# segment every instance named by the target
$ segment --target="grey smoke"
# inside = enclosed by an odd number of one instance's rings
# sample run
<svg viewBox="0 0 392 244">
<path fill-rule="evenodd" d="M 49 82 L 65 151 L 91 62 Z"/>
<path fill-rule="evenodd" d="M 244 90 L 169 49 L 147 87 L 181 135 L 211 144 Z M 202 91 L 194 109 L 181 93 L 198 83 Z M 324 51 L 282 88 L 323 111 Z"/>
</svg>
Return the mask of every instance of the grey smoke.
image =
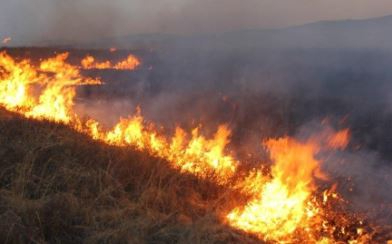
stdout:
<svg viewBox="0 0 392 244">
<path fill-rule="evenodd" d="M 359 21 L 327 22 L 280 30 L 230 32 L 216 35 L 195 35 L 169 39 L 156 38 L 159 42 L 166 41 L 170 44 L 153 50 L 150 58 L 143 59 L 144 68 L 134 75 L 126 74 L 121 77 L 109 74 L 113 82 L 107 84 L 106 88 L 114 87 L 123 94 L 112 93 L 113 100 L 79 105 L 79 109 L 110 124 L 114 123 L 118 117 L 130 114 L 136 105 L 141 104 L 146 118 L 163 124 L 177 121 L 187 127 L 189 121 L 202 122 L 215 128 L 221 122 L 228 123 L 233 130 L 233 143 L 241 149 L 239 153 L 258 152 L 262 138 L 296 135 L 302 126 L 313 120 L 320 120 L 329 117 L 336 120 L 346 119 L 345 125 L 352 129 L 352 143 L 363 147 L 361 151 L 342 152 L 330 158 L 325 167 L 334 177 L 353 178 L 358 191 L 346 194 L 364 211 L 377 208 L 380 203 L 390 204 L 390 177 L 392 157 L 391 100 L 392 59 L 391 16 L 379 19 Z M 11 35 L 17 44 L 68 43 L 84 42 L 92 45 L 101 42 L 107 47 L 112 43 L 111 36 L 131 46 L 128 34 L 147 33 L 197 34 L 203 32 L 222 32 L 240 29 L 254 29 L 293 25 L 324 19 L 362 18 L 392 13 L 392 4 L 388 1 L 353 0 L 313 1 L 302 0 L 294 1 L 218 1 L 174 0 L 154 1 L 52 0 L 3 0 L 0 10 L 0 35 Z M 226 96 L 230 99 L 225 102 L 221 99 Z M 107 118 L 107 113 L 112 113 L 112 118 Z M 150 65 L 154 68 L 150 71 L 146 69 Z"/>
<path fill-rule="evenodd" d="M 143 33 L 172 33 L 191 34 L 209 32 L 223 32 L 240 29 L 254 29 L 283 27 L 324 20 L 351 19 L 367 18 L 385 15 L 392 13 L 392 4 L 387 0 L 344 0 L 320 1 L 298 0 L 292 1 L 278 0 L 247 0 L 243 1 L 229 0 L 152 0 L 148 1 L 142 0 L 115 0 L 109 1 L 99 0 L 2 0 L 0 11 L 0 36 L 14 36 L 14 44 L 27 45 L 39 44 L 46 41 L 61 42 L 71 42 L 91 41 L 102 38 Z"/>
</svg>

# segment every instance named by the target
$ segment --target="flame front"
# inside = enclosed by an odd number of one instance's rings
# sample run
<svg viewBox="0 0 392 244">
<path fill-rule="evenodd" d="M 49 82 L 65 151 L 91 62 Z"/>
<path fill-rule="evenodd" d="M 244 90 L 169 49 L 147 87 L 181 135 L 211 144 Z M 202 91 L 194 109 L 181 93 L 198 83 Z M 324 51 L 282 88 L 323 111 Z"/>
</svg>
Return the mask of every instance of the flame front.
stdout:
<svg viewBox="0 0 392 244">
<path fill-rule="evenodd" d="M 98 121 L 90 120 L 83 123 L 74 111 L 74 101 L 77 86 L 86 85 L 101 85 L 101 80 L 88 78 L 81 75 L 79 67 L 66 63 L 69 53 L 63 53 L 51 58 L 42 61 L 38 67 L 33 66 L 29 60 L 16 61 L 4 52 L 0 56 L 1 77 L 0 84 L 0 104 L 10 111 L 19 113 L 29 118 L 59 122 L 73 126 L 78 131 L 89 134 L 93 139 L 100 140 L 112 145 L 123 146 L 131 146 L 141 150 L 147 150 L 152 154 L 167 159 L 174 167 L 186 172 L 193 173 L 202 177 L 214 173 L 224 182 L 235 172 L 236 163 L 232 157 L 225 155 L 225 148 L 229 141 L 230 130 L 225 126 L 220 126 L 212 140 L 198 134 L 199 128 L 195 128 L 190 135 L 178 127 L 174 136 L 168 138 L 156 130 L 154 124 L 146 123 L 139 110 L 135 115 L 125 119 L 123 118 L 110 130 L 104 131 Z M 141 63 L 130 54 L 127 59 L 113 66 L 116 69 L 126 69 L 133 68 Z M 84 59 L 82 63 L 86 66 L 95 60 Z"/>
<path fill-rule="evenodd" d="M 95 139 L 103 141 L 111 145 L 124 146 L 132 146 L 140 150 L 147 150 L 152 154 L 166 159 L 172 163 L 173 167 L 177 168 L 184 172 L 188 172 L 204 177 L 214 173 L 220 179 L 222 183 L 228 180 L 235 172 L 237 164 L 231 156 L 225 154 L 225 150 L 226 146 L 229 142 L 230 130 L 224 125 L 219 127 L 213 138 L 209 139 L 199 134 L 199 128 L 195 128 L 189 136 L 183 129 L 177 127 L 174 137 L 168 139 L 154 129 L 154 125 L 146 123 L 140 113 L 140 108 L 137 113 L 127 119 L 120 119 L 120 122 L 112 129 L 106 132 L 102 131 L 97 121 L 91 120 L 86 123 L 88 129 L 88 133 Z"/>
<path fill-rule="evenodd" d="M 75 87 L 81 85 L 87 85 L 100 84 L 99 80 L 87 78 L 81 76 L 78 68 L 65 62 L 68 57 L 68 53 L 62 53 L 53 58 L 48 59 L 41 62 L 38 68 L 32 66 L 28 60 L 24 60 L 20 62 L 16 62 L 4 52 L 0 54 L 0 64 L 2 71 L 0 86 L 1 93 L 0 98 L 0 103 L 6 108 L 11 111 L 21 113 L 27 117 L 37 119 L 44 119 L 67 124 L 71 122 L 77 123 L 79 121 L 73 110 L 73 101 L 76 94 Z M 41 94 L 38 98 L 33 95 L 33 89 L 41 90 Z"/>
<path fill-rule="evenodd" d="M 146 122 L 139 107 L 135 114 L 126 118 L 121 118 L 113 128 L 105 130 L 98 121 L 92 119 L 85 121 L 79 118 L 73 109 L 77 86 L 103 84 L 100 80 L 81 76 L 80 68 L 67 63 L 68 53 L 63 53 L 43 61 L 36 67 L 28 60 L 17 61 L 2 51 L 0 55 L 0 106 L 29 118 L 52 121 L 66 124 L 96 140 L 118 146 L 129 146 L 167 160 L 172 166 L 182 172 L 190 173 L 205 179 L 212 175 L 217 176 L 211 179 L 231 190 L 240 190 L 242 194 L 249 196 L 249 200 L 244 204 L 238 201 L 235 207 L 223 214 L 223 220 L 233 227 L 255 235 L 264 240 L 292 242 L 298 239 L 294 236 L 299 230 L 304 234 L 303 241 L 329 243 L 331 235 L 323 236 L 315 236 L 313 227 L 317 225 L 329 228 L 327 222 L 322 216 L 322 207 L 314 202 L 314 194 L 317 189 L 314 178 L 327 179 L 320 171 L 320 163 L 316 158 L 323 140 L 327 148 L 341 149 L 348 145 L 349 130 L 344 130 L 335 134 L 330 133 L 322 140 L 310 139 L 304 143 L 291 138 L 271 139 L 263 143 L 269 152 L 272 163 L 271 172 L 268 176 L 260 169 L 254 169 L 247 172 L 238 172 L 240 163 L 226 150 L 230 140 L 231 130 L 225 125 L 221 125 L 211 137 L 201 135 L 201 127 L 196 127 L 189 133 L 177 126 L 173 136 L 166 136 L 156 125 Z M 90 55 L 81 61 L 83 68 L 98 68 L 133 69 L 141 64 L 139 60 L 130 55 L 127 59 L 114 65 L 108 61 L 98 63 Z M 330 195 L 334 195 L 334 191 L 326 191 L 322 204 L 326 204 Z M 325 233 L 332 233 L 336 228 L 332 226 L 332 231 L 326 230 Z"/>
</svg>

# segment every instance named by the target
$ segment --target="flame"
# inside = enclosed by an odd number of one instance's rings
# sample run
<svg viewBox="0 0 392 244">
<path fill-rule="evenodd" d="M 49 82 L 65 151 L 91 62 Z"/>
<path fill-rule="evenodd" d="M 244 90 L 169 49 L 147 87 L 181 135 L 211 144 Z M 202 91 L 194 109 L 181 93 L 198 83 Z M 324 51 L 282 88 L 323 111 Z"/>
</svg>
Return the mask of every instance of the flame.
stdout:
<svg viewBox="0 0 392 244">
<path fill-rule="evenodd" d="M 260 181 L 261 186 L 256 186 L 259 190 L 251 201 L 244 207 L 236 208 L 229 213 L 227 217 L 230 224 L 238 228 L 258 235 L 267 240 L 279 240 L 285 238 L 299 228 L 306 229 L 310 219 L 316 214 L 314 206 L 311 205 L 310 198 L 315 187 L 313 183 L 313 175 L 319 164 L 319 162 L 313 157 L 318 150 L 317 146 L 310 143 L 303 144 L 290 138 L 272 139 L 264 143 L 268 149 L 274 163 L 271 174 L 272 179 L 268 182 Z"/>
<path fill-rule="evenodd" d="M 27 110 L 32 107 L 35 101 L 29 94 L 29 89 L 31 85 L 35 83 L 39 83 L 39 77 L 38 73 L 30 64 L 27 60 L 23 60 L 17 63 L 9 56 L 4 52 L 0 52 L 0 63 L 1 71 L 0 76 L 1 80 L 0 85 L 0 103 L 7 109 L 11 111 L 23 110 Z"/>
<path fill-rule="evenodd" d="M 111 129 L 105 131 L 99 123 L 91 119 L 85 122 L 80 119 L 73 109 L 77 86 L 86 85 L 97 85 L 102 84 L 101 80 L 88 78 L 81 75 L 80 68 L 67 63 L 68 53 L 61 53 L 54 57 L 42 61 L 37 67 L 33 66 L 29 60 L 23 60 L 18 62 L 4 52 L 0 54 L 0 105 L 11 111 L 19 113 L 29 118 L 59 122 L 73 126 L 77 130 L 90 135 L 93 139 L 102 141 L 111 145 L 136 147 L 136 149 L 148 151 L 152 154 L 170 161 L 172 166 L 184 172 L 192 173 L 201 177 L 206 177 L 211 174 L 216 174 L 223 184 L 235 171 L 237 164 L 233 158 L 225 154 L 226 146 L 229 142 L 230 130 L 224 125 L 220 126 L 213 138 L 207 138 L 199 134 L 199 128 L 195 128 L 190 135 L 178 127 L 175 134 L 172 138 L 168 137 L 156 130 L 154 125 L 145 121 L 139 108 L 136 114 L 127 118 L 123 118 Z M 133 56 L 129 56 L 128 59 L 117 64 L 118 69 L 124 69 L 133 65 Z M 85 64 L 92 61 L 84 60 Z"/>
<path fill-rule="evenodd" d="M 81 62 L 81 64 L 84 69 L 108 69 L 112 68 L 112 65 L 110 61 L 100 62 L 96 62 L 95 58 L 93 56 L 87 55 Z"/>
<path fill-rule="evenodd" d="M 45 88 L 40 97 L 38 102 L 26 115 L 33 118 L 43 118 L 58 122 L 69 123 L 72 121 L 77 123 L 77 116 L 73 113 L 74 98 L 76 94 L 75 86 L 100 84 L 99 80 L 89 78 L 85 78 L 81 76 L 78 68 L 65 62 L 69 55 L 68 53 L 62 53 L 53 58 L 48 59 L 42 62 L 41 62 L 39 70 L 44 72 L 53 73 L 51 77 L 47 76 L 45 82 Z"/>
<path fill-rule="evenodd" d="M 322 237 L 315 235 L 315 230 L 321 226 L 325 234 L 333 229 L 324 218 L 324 210 L 322 205 L 326 206 L 330 199 L 340 199 L 336 192 L 336 184 L 323 192 L 321 203 L 316 201 L 314 197 L 317 190 L 315 179 L 325 180 L 329 178 L 320 170 L 321 163 L 315 156 L 322 150 L 344 149 L 348 145 L 349 137 L 349 130 L 345 129 L 334 133 L 328 130 L 310 138 L 305 142 L 300 142 L 292 138 L 269 139 L 263 144 L 268 150 L 273 163 L 269 179 L 264 176 L 261 170 L 253 170 L 250 175 L 242 181 L 239 190 L 252 197 L 245 205 L 241 204 L 230 211 L 226 216 L 227 224 L 246 232 L 251 233 L 266 241 L 290 242 L 299 238 L 295 236 L 299 232 L 304 233 L 306 242 L 317 243 L 333 243 L 332 239 L 327 236 Z M 365 236 L 362 229 L 356 234 Z M 345 234 L 343 228 L 341 232 Z"/>
<path fill-rule="evenodd" d="M 349 142 L 350 133 L 349 129 L 344 129 L 332 135 L 328 138 L 328 145 L 330 148 L 339 149 L 343 149 L 347 147 Z"/>
<path fill-rule="evenodd" d="M 82 77 L 77 68 L 65 62 L 68 57 L 68 53 L 62 53 L 53 58 L 42 61 L 38 68 L 32 66 L 28 60 L 24 60 L 17 62 L 4 52 L 0 54 L 0 65 L 3 70 L 0 83 L 1 96 L 0 94 L 0 103 L 6 108 L 11 111 L 21 113 L 27 117 L 37 119 L 45 119 L 57 122 L 62 122 L 66 124 L 79 121 L 73 111 L 73 101 L 76 94 L 75 87 L 81 85 L 87 85 L 100 84 L 99 80 Z M 38 98 L 33 96 L 33 88 L 37 88 L 42 90 L 41 94 Z"/>
<path fill-rule="evenodd" d="M 122 70 L 132 70 L 136 68 L 140 65 L 140 61 L 134 56 L 133 55 L 129 55 L 125 60 L 121 61 L 114 66 L 115 69 Z"/>
<path fill-rule="evenodd" d="M 206 177 L 212 173 L 216 174 L 222 183 L 228 180 L 235 172 L 237 164 L 233 158 L 225 154 L 225 150 L 226 146 L 229 142 L 230 130 L 224 125 L 219 127 L 213 138 L 209 139 L 199 134 L 199 128 L 193 129 L 191 136 L 188 140 L 188 134 L 178 126 L 171 140 L 160 134 L 154 129 L 154 125 L 146 123 L 141 115 L 140 109 L 138 109 L 136 114 L 126 119 L 121 118 L 119 123 L 116 124 L 113 129 L 106 132 L 102 131 L 97 121 L 90 120 L 86 123 L 89 133 L 95 139 L 103 141 L 110 145 L 123 146 L 131 146 L 141 150 L 147 150 L 152 154 L 166 159 L 172 163 L 172 166 L 184 172 L 188 172 L 202 177 Z"/>
<path fill-rule="evenodd" d="M 322 138 L 312 137 L 304 143 L 291 138 L 270 139 L 264 142 L 273 163 L 270 174 L 265 174 L 264 169 L 253 169 L 247 172 L 238 172 L 240 163 L 227 148 L 230 142 L 231 132 L 227 125 L 220 125 L 212 136 L 202 135 L 202 126 L 195 127 L 189 133 L 177 126 L 173 135 L 169 136 L 155 125 L 146 121 L 141 113 L 141 109 L 137 108 L 136 113 L 126 118 L 121 118 L 113 128 L 105 129 L 98 121 L 91 119 L 84 121 L 75 113 L 73 107 L 76 94 L 76 87 L 83 85 L 102 85 L 102 81 L 82 76 L 79 67 L 66 63 L 69 53 L 61 53 L 52 58 L 43 60 L 36 66 L 29 60 L 16 60 L 4 52 L 0 52 L 0 105 L 10 111 L 18 113 L 26 117 L 41 120 L 47 120 L 66 124 L 78 131 L 89 135 L 92 139 L 101 141 L 110 145 L 132 147 L 138 150 L 146 151 L 153 155 L 164 159 L 181 172 L 193 174 L 204 179 L 213 180 L 231 190 L 238 190 L 250 198 L 244 203 L 234 198 L 236 205 L 224 214 L 223 218 L 230 226 L 255 235 L 264 240 L 291 242 L 298 240 L 296 233 L 303 233 L 303 239 L 308 243 L 331 243 L 335 229 L 323 215 L 323 206 L 327 206 L 329 199 L 338 198 L 333 189 L 325 191 L 320 201 L 314 200 L 317 189 L 315 178 L 325 180 L 329 178 L 321 172 L 320 161 L 315 157 L 321 151 L 326 149 L 343 149 L 349 144 L 349 129 L 333 133 L 322 134 Z M 92 56 L 88 56 L 81 61 L 83 68 L 106 67 L 125 69 L 141 64 L 131 56 L 113 66 L 109 61 L 98 64 Z M 325 229 L 322 235 L 316 235 L 316 229 L 321 227 Z M 346 234 L 345 229 L 341 227 L 341 233 Z M 364 232 L 358 229 L 359 236 Z"/>
<path fill-rule="evenodd" d="M 133 70 L 137 68 L 141 63 L 139 59 L 133 55 L 130 54 L 126 59 L 119 62 L 115 64 L 113 64 L 109 61 L 97 62 L 95 58 L 93 56 L 89 55 L 82 59 L 81 64 L 84 69 L 106 69 L 127 70 Z M 115 49 L 110 49 L 111 52 L 115 52 L 117 50 Z"/>
</svg>

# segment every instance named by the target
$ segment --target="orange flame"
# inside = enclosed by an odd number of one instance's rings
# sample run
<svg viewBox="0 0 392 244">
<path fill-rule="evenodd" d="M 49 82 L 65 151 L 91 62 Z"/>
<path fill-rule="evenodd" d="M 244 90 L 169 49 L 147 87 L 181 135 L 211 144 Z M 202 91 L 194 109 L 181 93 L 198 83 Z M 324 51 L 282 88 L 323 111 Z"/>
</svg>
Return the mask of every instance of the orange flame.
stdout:
<svg viewBox="0 0 392 244">
<path fill-rule="evenodd" d="M 137 113 L 127 119 L 120 119 L 120 121 L 112 130 L 105 132 L 101 130 L 98 122 L 90 120 L 86 123 L 88 129 L 88 133 L 95 139 L 100 140 L 112 145 L 123 146 L 132 146 L 140 150 L 147 150 L 152 154 L 166 159 L 173 163 L 173 166 L 185 172 L 189 172 L 204 177 L 211 173 L 215 173 L 222 181 L 222 183 L 234 174 L 237 164 L 231 156 L 225 155 L 225 148 L 229 141 L 230 130 L 224 125 L 219 127 L 215 135 L 212 139 L 208 139 L 203 136 L 199 135 L 199 128 L 193 129 L 191 138 L 187 139 L 187 133 L 177 126 L 175 134 L 171 139 L 168 139 L 154 130 L 154 125 L 146 123 L 140 113 L 140 108 Z"/>
<path fill-rule="evenodd" d="M 322 209 L 312 199 L 317 188 L 313 178 L 327 179 L 320 171 L 320 162 L 316 158 L 316 154 L 323 148 L 322 143 L 326 144 L 326 148 L 342 149 L 347 146 L 349 138 L 349 130 L 344 130 L 319 140 L 312 138 L 303 143 L 290 138 L 273 139 L 267 140 L 264 144 L 268 150 L 273 164 L 270 176 L 266 175 L 259 169 L 251 170 L 245 177 L 235 180 L 239 162 L 226 150 L 230 140 L 231 130 L 225 125 L 220 125 L 212 137 L 202 136 L 200 127 L 194 128 L 189 134 L 178 126 L 173 136 L 168 137 L 153 124 L 145 121 L 139 107 L 133 116 L 123 118 L 111 129 L 105 131 L 98 121 L 91 119 L 85 122 L 80 119 L 73 109 L 77 86 L 86 85 L 100 85 L 101 80 L 88 78 L 81 75 L 80 68 L 66 63 L 68 52 L 42 61 L 37 67 L 28 60 L 16 61 L 4 52 L 0 52 L 0 105 L 11 111 L 21 114 L 29 118 L 59 122 L 69 125 L 73 128 L 107 144 L 119 146 L 130 146 L 167 160 L 172 166 L 182 172 L 190 173 L 205 178 L 213 174 L 217 183 L 232 188 L 239 189 L 251 198 L 246 204 L 240 203 L 224 216 L 225 221 L 233 227 L 257 235 L 260 239 L 289 242 L 294 239 L 296 231 L 301 230 L 306 233 L 306 238 L 310 242 L 329 243 L 329 237 L 313 237 L 312 226 L 322 224 L 326 221 L 320 221 Z M 133 68 L 141 64 L 132 57 L 113 66 L 111 62 L 97 63 L 93 57 L 89 56 L 82 60 L 83 68 L 102 67 L 116 67 L 120 69 Z M 327 202 L 332 191 L 325 191 L 322 201 Z"/>
<path fill-rule="evenodd" d="M 0 66 L 2 69 L 0 85 L 1 94 L 0 97 L 0 104 L 11 111 L 21 113 L 27 117 L 38 119 L 45 119 L 57 122 L 70 123 L 79 121 L 73 111 L 73 101 L 76 93 L 74 86 L 100 84 L 99 80 L 81 77 L 79 70 L 75 67 L 64 62 L 68 57 L 68 53 L 62 53 L 53 58 L 45 60 L 41 62 L 39 68 L 33 67 L 27 59 L 20 62 L 16 62 L 3 51 L 0 55 Z M 33 96 L 33 87 L 36 86 L 43 91 L 39 97 Z"/>
<path fill-rule="evenodd" d="M 83 124 L 73 109 L 76 92 L 76 86 L 85 85 L 97 85 L 102 84 L 100 80 L 83 77 L 78 67 L 66 63 L 69 53 L 63 53 L 51 58 L 42 61 L 38 67 L 34 67 L 29 60 L 17 62 L 4 52 L 0 54 L 1 77 L 0 82 L 0 105 L 11 111 L 20 113 L 29 118 L 42 119 L 69 124 L 79 131 L 89 134 L 93 139 L 100 140 L 112 145 L 125 146 L 131 146 L 141 150 L 146 150 L 155 155 L 166 159 L 182 171 L 193 173 L 202 177 L 215 173 L 224 182 L 233 174 L 236 168 L 236 163 L 232 157 L 225 154 L 225 147 L 229 142 L 230 130 L 225 126 L 219 127 L 214 137 L 209 139 L 199 134 L 199 128 L 193 129 L 191 136 L 184 132 L 181 128 L 177 128 L 174 137 L 168 139 L 154 129 L 155 125 L 146 123 L 141 115 L 140 108 L 135 115 L 125 119 L 120 119 L 119 123 L 111 130 L 103 131 L 99 122 L 90 119 Z M 132 62 L 133 58 L 129 58 L 115 66 L 123 70 Z M 34 88 L 39 90 L 33 92 Z"/>
<path fill-rule="evenodd" d="M 315 207 L 311 205 L 310 198 L 315 187 L 313 183 L 313 178 L 314 172 L 318 167 L 319 163 L 313 156 L 318 150 L 317 146 L 310 143 L 303 144 L 289 138 L 284 138 L 276 140 L 269 140 L 265 144 L 269 151 L 274 164 L 272 168 L 272 179 L 266 183 L 261 180 L 260 185 L 256 187 L 261 190 L 255 194 L 253 199 L 244 207 L 236 208 L 229 213 L 227 217 L 230 224 L 240 229 L 259 235 L 264 239 L 269 240 L 282 240 L 299 228 L 308 228 L 309 220 L 317 213 Z"/>
<path fill-rule="evenodd" d="M 88 54 L 81 62 L 82 67 L 85 69 L 106 69 L 127 70 L 133 70 L 137 68 L 141 63 L 140 60 L 133 55 L 129 55 L 126 59 L 121 61 L 116 64 L 113 65 L 110 61 L 97 62 L 95 58 L 93 56 L 89 55 Z M 114 52 L 112 48 L 110 52 Z"/>
<path fill-rule="evenodd" d="M 45 88 L 39 99 L 39 101 L 32 110 L 26 113 L 27 117 L 38 118 L 43 118 L 59 122 L 68 123 L 72 121 L 76 122 L 77 118 L 73 111 L 73 101 L 76 94 L 75 86 L 100 84 L 100 81 L 88 78 L 85 78 L 80 75 L 79 69 L 69 64 L 65 63 L 65 61 L 68 57 L 68 53 L 62 53 L 53 58 L 41 62 L 40 67 L 40 71 L 52 73 L 55 75 L 51 77 L 46 77 Z"/>
<path fill-rule="evenodd" d="M 244 231 L 254 234 L 265 240 L 271 240 L 285 242 L 296 239 L 295 235 L 296 231 L 301 230 L 305 232 L 308 240 L 314 243 L 331 243 L 332 241 L 327 237 L 320 238 L 312 235 L 313 227 L 320 225 L 320 221 L 322 210 L 314 201 L 313 195 L 317 189 L 314 182 L 315 177 L 326 181 L 327 177 L 320 171 L 320 162 L 316 159 L 316 155 L 324 142 L 324 132 L 318 137 L 312 137 L 305 143 L 299 142 L 291 138 L 271 139 L 264 143 L 270 153 L 273 163 L 270 180 L 263 177 L 261 172 L 255 171 L 249 177 L 245 179 L 242 187 L 242 191 L 252 196 L 251 200 L 244 206 L 240 206 L 233 209 L 226 217 L 228 223 L 233 226 Z M 349 130 L 346 129 L 341 131 L 328 135 L 325 149 L 342 149 L 347 146 L 349 138 Z M 329 190 L 323 192 L 323 201 L 324 206 L 330 198 L 339 198 L 335 192 L 336 184 Z"/>
<path fill-rule="evenodd" d="M 343 149 L 347 147 L 349 142 L 350 133 L 349 129 L 344 129 L 332 135 L 328 138 L 328 145 L 330 148 L 337 149 Z"/>
</svg>

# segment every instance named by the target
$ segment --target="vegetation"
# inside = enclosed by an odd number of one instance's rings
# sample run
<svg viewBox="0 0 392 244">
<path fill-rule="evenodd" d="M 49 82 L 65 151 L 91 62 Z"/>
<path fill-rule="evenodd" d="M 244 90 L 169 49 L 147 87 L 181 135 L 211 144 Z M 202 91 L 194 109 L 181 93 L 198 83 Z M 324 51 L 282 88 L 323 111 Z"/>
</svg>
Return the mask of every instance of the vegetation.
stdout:
<svg viewBox="0 0 392 244">
<path fill-rule="evenodd" d="M 28 120 L 17 115 L 4 111 L 0 111 L 0 239 L 2 243 L 191 243 L 220 243 L 255 242 L 256 240 L 235 231 L 219 222 L 214 213 L 222 205 L 222 201 L 226 201 L 224 189 L 207 181 L 202 181 L 190 175 L 181 174 L 169 168 L 166 162 L 128 148 L 111 147 L 92 140 L 60 124 Z"/>
</svg>

